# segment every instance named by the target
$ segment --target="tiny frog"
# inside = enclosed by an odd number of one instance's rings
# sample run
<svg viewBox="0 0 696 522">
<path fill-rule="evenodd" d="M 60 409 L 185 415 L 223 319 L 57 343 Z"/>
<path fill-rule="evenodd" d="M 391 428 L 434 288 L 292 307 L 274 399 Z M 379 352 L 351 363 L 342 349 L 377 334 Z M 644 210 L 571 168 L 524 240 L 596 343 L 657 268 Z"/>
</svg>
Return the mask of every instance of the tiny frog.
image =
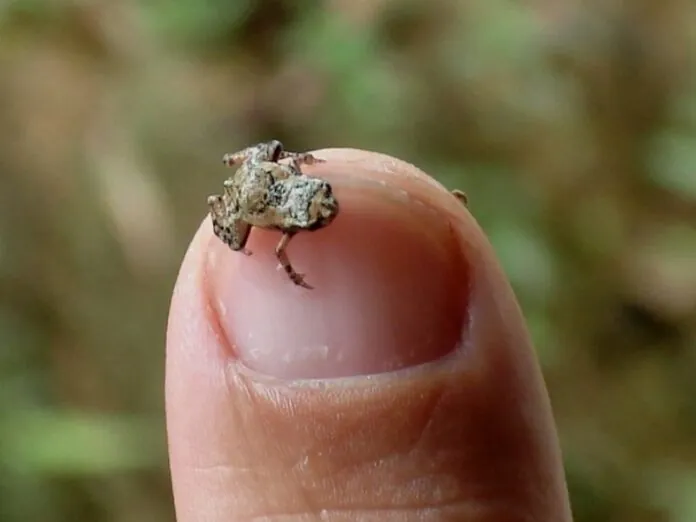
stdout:
<svg viewBox="0 0 696 522">
<path fill-rule="evenodd" d="M 304 281 L 304 276 L 296 272 L 290 262 L 286 250 L 292 237 L 300 231 L 314 231 L 329 225 L 338 214 L 339 206 L 329 183 L 321 179 L 305 175 L 301 171 L 301 165 L 324 162 L 308 153 L 294 153 L 285 151 L 280 141 L 274 140 L 252 146 L 238 152 L 225 154 L 222 161 L 225 165 L 237 169 L 233 175 L 223 182 L 223 194 L 209 196 L 208 204 L 215 235 L 233 250 L 252 255 L 245 247 L 252 227 L 257 227 L 281 231 L 283 234 L 275 250 L 277 259 L 293 283 L 308 289 L 313 288 Z M 283 159 L 288 159 L 289 163 L 278 163 Z"/>
</svg>

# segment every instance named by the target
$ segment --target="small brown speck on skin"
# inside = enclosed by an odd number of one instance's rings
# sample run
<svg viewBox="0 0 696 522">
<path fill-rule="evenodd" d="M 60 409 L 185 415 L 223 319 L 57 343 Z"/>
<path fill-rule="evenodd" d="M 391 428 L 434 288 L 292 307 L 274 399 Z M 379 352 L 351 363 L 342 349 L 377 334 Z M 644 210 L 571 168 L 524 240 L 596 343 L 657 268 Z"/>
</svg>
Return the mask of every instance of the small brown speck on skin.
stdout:
<svg viewBox="0 0 696 522">
<path fill-rule="evenodd" d="M 462 191 L 458 189 L 453 189 L 452 193 L 463 205 L 468 207 L 468 197 L 465 192 Z"/>
</svg>

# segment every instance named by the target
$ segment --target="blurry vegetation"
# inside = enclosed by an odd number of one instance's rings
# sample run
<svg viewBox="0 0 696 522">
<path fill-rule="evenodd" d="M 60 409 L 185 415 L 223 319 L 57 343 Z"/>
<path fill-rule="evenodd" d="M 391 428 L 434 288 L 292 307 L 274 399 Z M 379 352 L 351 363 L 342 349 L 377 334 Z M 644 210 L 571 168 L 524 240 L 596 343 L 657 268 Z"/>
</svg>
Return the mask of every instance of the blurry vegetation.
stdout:
<svg viewBox="0 0 696 522">
<path fill-rule="evenodd" d="M 563 2 L 355 0 L 183 0 L 176 2 L 16 0 L 0 2 L 0 521 L 173 520 L 162 410 L 164 328 L 171 287 L 188 241 L 204 215 L 204 197 L 220 184 L 220 154 L 274 136 L 294 150 L 348 145 L 386 152 L 413 162 L 451 186 L 467 190 L 473 211 L 493 241 L 526 312 L 545 371 L 561 433 L 577 521 L 696 521 L 696 4 L 688 0 Z"/>
</svg>

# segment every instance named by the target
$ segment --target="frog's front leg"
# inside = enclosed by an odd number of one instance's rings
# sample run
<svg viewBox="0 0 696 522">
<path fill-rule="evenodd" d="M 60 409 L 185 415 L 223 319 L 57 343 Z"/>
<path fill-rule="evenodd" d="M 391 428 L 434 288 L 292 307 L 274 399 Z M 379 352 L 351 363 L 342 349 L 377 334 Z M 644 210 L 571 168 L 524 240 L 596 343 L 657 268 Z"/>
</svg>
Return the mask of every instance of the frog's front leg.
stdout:
<svg viewBox="0 0 696 522">
<path fill-rule="evenodd" d="M 282 267 L 292 282 L 299 286 L 309 289 L 313 288 L 304 281 L 304 276 L 296 272 L 292 266 L 286 251 L 288 245 L 294 234 L 290 232 L 285 232 L 282 237 L 276 248 L 276 256 Z"/>
<path fill-rule="evenodd" d="M 251 229 L 251 225 L 235 216 L 228 211 L 228 207 L 223 197 L 219 195 L 213 195 L 208 198 L 208 202 L 214 233 L 222 242 L 229 246 L 232 250 L 241 252 L 246 255 L 251 255 L 251 252 L 245 248 Z"/>
</svg>

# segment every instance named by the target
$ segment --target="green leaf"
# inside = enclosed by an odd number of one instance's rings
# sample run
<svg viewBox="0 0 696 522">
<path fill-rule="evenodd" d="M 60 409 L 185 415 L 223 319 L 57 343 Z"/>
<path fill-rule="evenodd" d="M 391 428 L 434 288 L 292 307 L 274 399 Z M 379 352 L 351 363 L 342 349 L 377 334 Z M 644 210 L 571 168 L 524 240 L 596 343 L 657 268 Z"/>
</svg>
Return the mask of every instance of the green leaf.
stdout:
<svg viewBox="0 0 696 522">
<path fill-rule="evenodd" d="M 651 149 L 648 159 L 648 166 L 651 178 L 657 185 L 681 195 L 690 198 L 696 198 L 696 136 L 675 131 L 665 131 L 657 136 Z"/>
<path fill-rule="evenodd" d="M 162 445 L 157 442 L 155 424 L 147 420 L 122 416 L 89 414 L 76 412 L 42 411 L 37 410 L 13 415 L 4 414 L 4 423 L 0 426 L 0 460 L 6 465 L 24 472 L 44 474 L 101 474 L 119 471 L 149 468 L 163 460 Z"/>
</svg>

